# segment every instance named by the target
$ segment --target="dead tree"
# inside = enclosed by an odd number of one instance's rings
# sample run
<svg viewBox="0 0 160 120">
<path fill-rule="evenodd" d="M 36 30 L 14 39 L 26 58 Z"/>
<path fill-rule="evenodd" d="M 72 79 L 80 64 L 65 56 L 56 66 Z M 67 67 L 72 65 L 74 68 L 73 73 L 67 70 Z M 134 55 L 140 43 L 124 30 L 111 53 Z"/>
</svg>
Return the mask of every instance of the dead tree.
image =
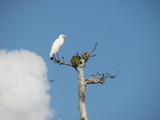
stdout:
<svg viewBox="0 0 160 120">
<path fill-rule="evenodd" d="M 108 77 L 109 78 L 115 78 L 117 76 L 118 72 L 117 73 L 116 75 L 113 75 L 106 73 L 101 74 L 97 72 L 96 74 L 90 76 L 92 77 L 88 79 L 85 79 L 84 74 L 84 68 L 86 63 L 90 58 L 96 56 L 91 54 L 96 50 L 98 42 L 97 44 L 96 42 L 94 49 L 90 52 L 84 52 L 81 56 L 77 53 L 76 55 L 71 58 L 70 63 L 66 63 L 64 60 L 64 57 L 62 57 L 62 60 L 59 60 L 55 58 L 51 60 L 55 61 L 54 62 L 59 64 L 60 65 L 64 65 L 69 66 L 75 68 L 78 74 L 78 91 L 79 103 L 78 108 L 80 112 L 80 116 L 81 116 L 80 120 L 88 120 L 86 106 L 85 99 L 87 86 L 90 84 L 99 84 L 97 83 L 103 84 L 105 83 L 105 79 Z"/>
</svg>

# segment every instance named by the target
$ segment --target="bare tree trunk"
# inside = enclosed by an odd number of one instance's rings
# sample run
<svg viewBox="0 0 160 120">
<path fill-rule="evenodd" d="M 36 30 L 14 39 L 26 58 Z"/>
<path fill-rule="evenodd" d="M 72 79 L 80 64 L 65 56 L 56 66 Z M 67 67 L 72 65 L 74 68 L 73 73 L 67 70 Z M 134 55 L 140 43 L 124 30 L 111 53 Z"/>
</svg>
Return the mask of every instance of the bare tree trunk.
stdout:
<svg viewBox="0 0 160 120">
<path fill-rule="evenodd" d="M 84 72 L 85 60 L 83 59 L 80 60 L 80 65 L 78 66 L 76 70 L 77 70 L 78 76 L 78 82 L 79 80 L 78 85 L 78 90 L 79 102 L 79 106 L 78 107 L 80 112 L 81 118 L 85 119 L 83 120 L 88 120 L 87 115 L 86 107 L 85 100 L 85 93 L 87 85 L 85 80 L 84 77 Z"/>
<path fill-rule="evenodd" d="M 118 74 L 119 70 L 116 75 L 113 75 L 106 73 L 101 74 L 97 72 L 96 74 L 92 75 L 91 74 L 91 78 L 87 79 L 84 78 L 84 70 L 85 64 L 90 58 L 96 56 L 91 54 L 95 51 L 95 50 L 97 46 L 98 43 L 96 43 L 94 48 L 90 53 L 86 52 L 83 53 L 82 56 L 79 56 L 77 52 L 77 55 L 72 57 L 70 61 L 71 63 L 72 64 L 66 63 L 64 61 L 64 57 L 62 57 L 63 60 L 62 61 L 58 60 L 55 58 L 51 59 L 56 63 L 57 63 L 61 65 L 64 65 L 72 67 L 76 69 L 78 74 L 78 91 L 79 103 L 78 108 L 80 112 L 81 119 L 79 120 L 88 120 L 86 106 L 85 100 L 87 85 L 92 84 L 99 84 L 97 83 L 103 84 L 105 83 L 105 79 L 108 77 L 109 78 L 115 78 Z"/>
</svg>

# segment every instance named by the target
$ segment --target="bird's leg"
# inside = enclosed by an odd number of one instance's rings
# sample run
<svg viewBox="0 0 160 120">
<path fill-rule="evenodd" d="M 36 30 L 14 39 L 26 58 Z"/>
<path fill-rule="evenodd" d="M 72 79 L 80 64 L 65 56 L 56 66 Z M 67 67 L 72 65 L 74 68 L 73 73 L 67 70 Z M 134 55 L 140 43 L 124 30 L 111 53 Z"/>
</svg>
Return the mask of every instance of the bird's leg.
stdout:
<svg viewBox="0 0 160 120">
<path fill-rule="evenodd" d="M 56 60 L 55 54 L 54 56 L 53 54 L 53 58 Z"/>
<path fill-rule="evenodd" d="M 59 58 L 58 53 L 56 53 L 58 61 L 59 61 Z"/>
</svg>

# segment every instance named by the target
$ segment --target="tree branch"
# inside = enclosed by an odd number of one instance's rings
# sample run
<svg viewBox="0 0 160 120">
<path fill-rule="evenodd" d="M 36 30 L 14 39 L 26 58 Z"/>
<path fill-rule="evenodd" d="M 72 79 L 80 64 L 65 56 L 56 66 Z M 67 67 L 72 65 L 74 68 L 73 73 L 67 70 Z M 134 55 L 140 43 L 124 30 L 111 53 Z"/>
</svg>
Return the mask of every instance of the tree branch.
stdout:
<svg viewBox="0 0 160 120">
<path fill-rule="evenodd" d="M 118 75 L 119 71 L 118 71 L 116 75 L 112 75 L 107 73 L 103 74 L 99 74 L 98 71 L 96 74 L 92 75 L 90 79 L 86 79 L 85 82 L 86 80 L 86 84 L 98 84 L 99 83 L 104 84 L 105 82 L 105 80 L 108 76 L 110 78 L 114 78 Z"/>
<path fill-rule="evenodd" d="M 98 43 L 97 41 L 94 48 L 89 54 L 89 56 L 92 57 L 96 56 L 95 55 L 91 55 L 93 56 L 90 55 L 96 50 Z"/>
<path fill-rule="evenodd" d="M 104 79 L 92 78 L 88 79 L 86 79 L 86 84 L 98 84 L 99 83 L 104 84 L 105 80 L 104 82 Z"/>
<path fill-rule="evenodd" d="M 62 57 L 63 60 L 62 61 L 58 60 L 55 58 L 51 59 L 56 63 L 57 63 L 61 65 L 66 65 L 71 67 L 75 67 L 71 64 L 67 63 L 64 62 L 64 57 Z"/>
<path fill-rule="evenodd" d="M 90 55 L 96 50 L 98 42 L 97 41 L 94 48 L 89 54 L 88 52 L 84 52 L 82 55 L 82 57 L 85 61 L 86 62 L 92 57 L 96 56 L 94 55 Z"/>
</svg>

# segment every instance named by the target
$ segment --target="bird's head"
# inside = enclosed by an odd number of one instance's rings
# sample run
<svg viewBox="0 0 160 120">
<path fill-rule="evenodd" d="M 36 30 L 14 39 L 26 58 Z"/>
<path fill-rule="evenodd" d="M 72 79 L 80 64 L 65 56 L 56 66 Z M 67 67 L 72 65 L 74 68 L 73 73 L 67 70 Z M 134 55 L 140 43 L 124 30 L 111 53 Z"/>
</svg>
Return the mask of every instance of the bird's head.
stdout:
<svg viewBox="0 0 160 120">
<path fill-rule="evenodd" d="M 60 34 L 59 37 L 64 38 L 62 37 L 67 37 L 69 35 Z"/>
</svg>

